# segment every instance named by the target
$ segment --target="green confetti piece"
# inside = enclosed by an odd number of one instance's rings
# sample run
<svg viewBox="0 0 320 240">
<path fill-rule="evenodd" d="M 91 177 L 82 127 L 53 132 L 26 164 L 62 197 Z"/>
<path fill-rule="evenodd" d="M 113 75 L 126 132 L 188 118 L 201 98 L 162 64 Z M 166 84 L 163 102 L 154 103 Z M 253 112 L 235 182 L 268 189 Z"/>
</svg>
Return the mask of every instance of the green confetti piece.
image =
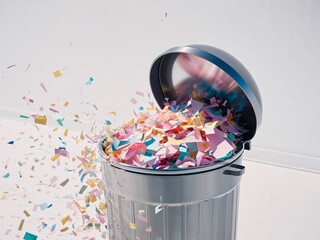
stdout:
<svg viewBox="0 0 320 240">
<path fill-rule="evenodd" d="M 20 115 L 20 118 L 28 119 L 30 117 L 25 115 Z"/>
<path fill-rule="evenodd" d="M 101 213 L 98 208 L 95 208 L 97 214 L 101 214 Z"/>
<path fill-rule="evenodd" d="M 79 193 L 79 194 L 83 194 L 83 193 L 87 188 L 87 186 L 85 185 L 83 185 L 80 190 Z"/>
<path fill-rule="evenodd" d="M 231 133 L 229 133 L 228 136 L 229 139 L 234 142 L 235 140 L 236 142 L 236 140 L 235 136 Z"/>
<path fill-rule="evenodd" d="M 63 125 L 64 118 L 60 119 L 57 120 L 57 121 L 60 126 L 64 126 Z"/>
</svg>

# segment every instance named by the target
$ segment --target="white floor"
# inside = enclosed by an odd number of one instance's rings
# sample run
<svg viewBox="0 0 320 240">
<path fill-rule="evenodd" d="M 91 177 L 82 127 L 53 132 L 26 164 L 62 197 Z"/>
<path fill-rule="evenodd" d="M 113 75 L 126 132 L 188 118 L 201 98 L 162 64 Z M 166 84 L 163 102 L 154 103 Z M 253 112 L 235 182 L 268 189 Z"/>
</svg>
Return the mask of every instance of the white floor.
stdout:
<svg viewBox="0 0 320 240">
<path fill-rule="evenodd" d="M 71 159 L 62 159 L 60 166 L 55 165 L 50 158 L 54 155 L 54 148 L 61 145 L 58 137 L 63 135 L 64 129 L 55 131 L 45 126 L 40 126 L 40 131 L 31 124 L 26 124 L 0 119 L 0 239 L 22 239 L 25 232 L 30 232 L 38 236 L 37 240 L 48 239 L 102 239 L 102 233 L 96 230 L 88 232 L 78 232 L 76 237 L 70 230 L 73 226 L 69 223 L 62 224 L 60 220 L 68 214 L 73 218 L 72 222 L 78 224 L 74 219 L 80 216 L 73 213 L 66 206 L 70 199 L 66 196 L 71 195 L 75 196 L 81 186 L 77 172 L 65 172 L 65 166 L 72 167 Z M 238 240 L 320 240 L 320 174 L 314 173 L 244 160 L 246 171 L 241 181 L 240 202 L 240 209 L 238 223 Z M 68 142 L 67 149 L 72 157 L 81 151 L 80 145 L 76 144 L 72 137 L 76 137 L 79 133 L 69 132 L 68 137 L 61 137 Z M 34 204 L 40 204 L 44 202 L 52 203 L 53 207 L 43 210 L 32 211 Z M 50 180 L 54 175 L 58 178 L 56 186 L 49 186 Z M 71 182 L 63 188 L 58 184 L 68 177 Z M 25 221 L 22 231 L 17 230 L 22 218 Z M 59 230 L 66 226 L 70 227 L 68 231 L 64 233 Z M 51 232 L 51 224 L 57 224 L 56 230 Z M 26 210 L 31 214 L 28 218 L 22 211 Z M 7 173 L 11 173 L 8 178 L 2 177 Z M 15 141 L 13 145 L 7 144 L 11 140 Z M 35 162 L 35 158 L 39 158 L 41 162 Z M 43 226 L 43 222 L 49 226 Z"/>
<path fill-rule="evenodd" d="M 243 177 L 241 182 L 240 205 L 240 209 L 238 223 L 238 240 L 320 240 L 320 174 L 318 174 L 275 166 L 247 161 L 243 161 L 246 168 L 246 172 Z"/>
</svg>

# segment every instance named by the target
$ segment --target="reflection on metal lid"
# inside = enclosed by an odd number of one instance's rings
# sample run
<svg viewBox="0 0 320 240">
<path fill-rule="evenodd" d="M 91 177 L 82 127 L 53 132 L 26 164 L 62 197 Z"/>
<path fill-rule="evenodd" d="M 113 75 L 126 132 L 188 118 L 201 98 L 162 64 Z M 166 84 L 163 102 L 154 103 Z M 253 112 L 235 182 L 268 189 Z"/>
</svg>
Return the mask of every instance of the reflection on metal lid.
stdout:
<svg viewBox="0 0 320 240">
<path fill-rule="evenodd" d="M 159 105 L 163 107 L 164 97 L 181 102 L 185 102 L 192 98 L 207 102 L 213 97 L 218 97 L 227 101 L 228 107 L 233 109 L 237 113 L 238 121 L 248 131 L 245 135 L 245 140 L 250 140 L 254 135 L 258 126 L 261 121 L 262 107 L 260 94 L 256 85 L 251 75 L 240 62 L 230 55 L 219 49 L 203 45 L 195 45 L 191 46 L 170 49 L 158 57 L 152 66 L 150 80 L 153 93 Z"/>
</svg>

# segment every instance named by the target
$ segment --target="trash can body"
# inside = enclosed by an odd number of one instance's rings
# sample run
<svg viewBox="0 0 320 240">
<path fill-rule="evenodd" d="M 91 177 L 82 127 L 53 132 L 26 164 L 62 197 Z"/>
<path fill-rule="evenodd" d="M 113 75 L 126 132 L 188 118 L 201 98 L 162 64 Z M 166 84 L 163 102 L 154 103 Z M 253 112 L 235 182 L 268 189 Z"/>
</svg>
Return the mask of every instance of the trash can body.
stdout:
<svg viewBox="0 0 320 240">
<path fill-rule="evenodd" d="M 232 159 L 213 165 L 199 168 L 170 171 L 157 171 L 150 169 L 141 169 L 132 167 L 110 164 L 107 160 L 102 162 L 106 193 L 109 235 L 111 240 L 134 240 L 138 239 L 163 240 L 236 240 L 236 233 L 239 190 L 239 185 L 244 169 L 241 165 L 242 158 L 242 150 Z"/>
<path fill-rule="evenodd" d="M 210 165 L 190 168 L 170 170 L 158 170 L 134 167 L 110 161 L 102 149 L 102 140 L 98 146 L 102 160 L 103 176 L 105 183 L 110 240 L 235 240 L 236 236 L 239 190 L 239 184 L 245 168 L 241 165 L 244 146 L 248 149 L 249 144 L 261 122 L 262 110 L 262 102 L 258 88 L 253 78 L 249 72 L 239 61 L 229 54 L 217 48 L 205 45 L 189 45 L 168 50 L 156 58 L 152 65 L 150 73 L 150 81 L 152 92 L 160 107 L 164 107 L 164 99 L 176 100 L 179 104 L 188 101 L 195 96 L 205 102 L 211 102 L 212 97 L 217 97 L 224 100 L 229 108 L 237 113 L 237 124 L 244 127 L 241 143 L 231 157 Z"/>
</svg>

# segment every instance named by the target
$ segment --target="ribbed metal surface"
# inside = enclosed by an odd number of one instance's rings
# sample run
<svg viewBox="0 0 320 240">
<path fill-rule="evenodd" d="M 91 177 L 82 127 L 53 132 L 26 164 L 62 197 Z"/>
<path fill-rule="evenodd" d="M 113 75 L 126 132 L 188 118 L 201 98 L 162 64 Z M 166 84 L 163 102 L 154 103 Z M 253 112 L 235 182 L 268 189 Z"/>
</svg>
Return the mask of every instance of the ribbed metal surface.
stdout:
<svg viewBox="0 0 320 240">
<path fill-rule="evenodd" d="M 221 196 L 209 200 L 190 203 L 172 204 L 161 204 L 160 211 L 156 213 L 155 208 L 159 209 L 159 203 L 147 203 L 132 201 L 109 191 L 106 195 L 108 199 L 108 222 L 110 239 L 115 240 L 135 240 L 139 239 L 156 240 L 236 240 L 237 219 L 238 205 L 239 186 L 236 186 L 234 189 Z M 141 219 L 137 215 L 145 217 Z"/>
</svg>

